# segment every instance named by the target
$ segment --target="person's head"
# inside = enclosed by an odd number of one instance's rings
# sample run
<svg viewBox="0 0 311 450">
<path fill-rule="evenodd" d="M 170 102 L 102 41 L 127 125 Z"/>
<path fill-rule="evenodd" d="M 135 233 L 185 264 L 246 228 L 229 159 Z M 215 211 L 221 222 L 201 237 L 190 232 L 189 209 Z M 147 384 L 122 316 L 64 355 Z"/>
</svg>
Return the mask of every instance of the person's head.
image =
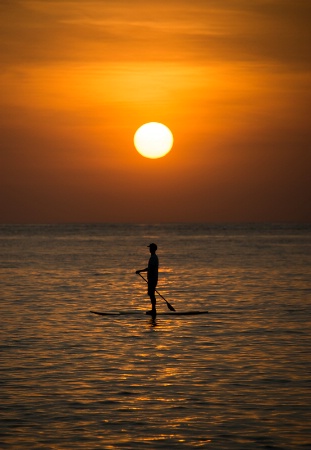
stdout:
<svg viewBox="0 0 311 450">
<path fill-rule="evenodd" d="M 148 245 L 149 249 L 150 249 L 150 253 L 155 253 L 157 249 L 157 245 L 154 243 L 152 243 Z"/>
</svg>

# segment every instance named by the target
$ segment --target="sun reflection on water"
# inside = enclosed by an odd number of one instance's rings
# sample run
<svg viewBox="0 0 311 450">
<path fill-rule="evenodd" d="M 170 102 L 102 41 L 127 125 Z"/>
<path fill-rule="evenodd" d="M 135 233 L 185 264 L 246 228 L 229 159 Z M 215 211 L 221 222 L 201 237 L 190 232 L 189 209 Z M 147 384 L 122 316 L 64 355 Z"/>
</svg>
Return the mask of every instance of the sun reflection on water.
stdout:
<svg viewBox="0 0 311 450">
<path fill-rule="evenodd" d="M 188 255 L 178 246 L 171 255 L 172 228 L 156 231 L 162 246 L 164 264 L 158 290 L 179 310 L 208 309 L 209 315 L 173 317 L 158 315 L 154 322 L 143 313 L 150 307 L 145 284 L 140 282 L 133 271 L 139 257 L 127 250 L 138 246 L 146 237 L 146 230 L 135 227 L 131 235 L 125 226 L 120 228 L 116 246 L 114 236 L 88 239 L 85 229 L 69 239 L 59 231 L 62 237 L 25 235 L 7 243 L 12 248 L 3 270 L 1 312 L 1 350 L 2 386 L 1 407 L 4 412 L 1 428 L 5 448 L 74 448 L 85 450 L 92 448 L 204 448 L 242 450 L 253 448 L 306 448 L 309 433 L 310 313 L 309 283 L 310 271 L 301 258 L 310 241 L 289 240 L 280 259 L 277 248 L 265 240 L 261 232 L 248 234 L 247 247 L 239 232 L 227 238 L 221 230 L 213 240 L 208 229 L 192 239 L 188 228 L 181 230 L 188 235 L 176 237 L 187 241 Z M 140 315 L 102 317 L 88 313 L 93 308 L 102 311 L 141 311 Z M 158 312 L 167 311 L 166 303 L 158 299 Z M 124 254 L 132 255 L 124 263 Z M 96 227 L 94 233 L 105 233 Z M 36 253 L 44 242 L 44 250 Z"/>
</svg>

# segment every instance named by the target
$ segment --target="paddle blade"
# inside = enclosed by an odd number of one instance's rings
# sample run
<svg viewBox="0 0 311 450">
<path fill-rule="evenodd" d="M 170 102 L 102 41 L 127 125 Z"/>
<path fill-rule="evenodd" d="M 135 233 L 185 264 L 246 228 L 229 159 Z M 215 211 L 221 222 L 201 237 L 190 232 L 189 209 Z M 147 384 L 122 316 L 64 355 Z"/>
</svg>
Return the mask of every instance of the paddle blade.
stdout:
<svg viewBox="0 0 311 450">
<path fill-rule="evenodd" d="M 176 311 L 174 307 L 168 302 L 166 300 L 167 307 L 172 311 Z"/>
</svg>

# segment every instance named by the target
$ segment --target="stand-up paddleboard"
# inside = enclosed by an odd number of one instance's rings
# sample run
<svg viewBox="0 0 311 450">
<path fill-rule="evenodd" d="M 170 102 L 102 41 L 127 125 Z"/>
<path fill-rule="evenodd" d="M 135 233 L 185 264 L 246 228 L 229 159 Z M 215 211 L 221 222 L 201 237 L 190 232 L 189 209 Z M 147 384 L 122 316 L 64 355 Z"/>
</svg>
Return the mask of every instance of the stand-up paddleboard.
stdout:
<svg viewBox="0 0 311 450">
<path fill-rule="evenodd" d="M 138 315 L 147 315 L 151 316 L 147 312 L 139 311 L 131 311 L 109 312 L 101 312 L 90 310 L 91 313 L 103 316 L 117 316 Z M 178 312 L 174 311 L 176 312 L 157 312 L 156 316 L 188 316 L 197 315 L 208 314 L 208 311 L 190 311 Z"/>
</svg>

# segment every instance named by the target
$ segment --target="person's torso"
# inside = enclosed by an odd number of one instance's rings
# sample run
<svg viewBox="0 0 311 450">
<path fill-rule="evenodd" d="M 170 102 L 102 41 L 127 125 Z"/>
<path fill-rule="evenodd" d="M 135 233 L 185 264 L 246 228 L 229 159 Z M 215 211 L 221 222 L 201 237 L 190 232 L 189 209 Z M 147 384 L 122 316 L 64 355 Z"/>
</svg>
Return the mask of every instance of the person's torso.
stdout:
<svg viewBox="0 0 311 450">
<path fill-rule="evenodd" d="M 156 282 L 158 279 L 158 272 L 159 262 L 158 258 L 156 254 L 152 255 L 151 256 L 148 263 L 148 280 Z"/>
</svg>

